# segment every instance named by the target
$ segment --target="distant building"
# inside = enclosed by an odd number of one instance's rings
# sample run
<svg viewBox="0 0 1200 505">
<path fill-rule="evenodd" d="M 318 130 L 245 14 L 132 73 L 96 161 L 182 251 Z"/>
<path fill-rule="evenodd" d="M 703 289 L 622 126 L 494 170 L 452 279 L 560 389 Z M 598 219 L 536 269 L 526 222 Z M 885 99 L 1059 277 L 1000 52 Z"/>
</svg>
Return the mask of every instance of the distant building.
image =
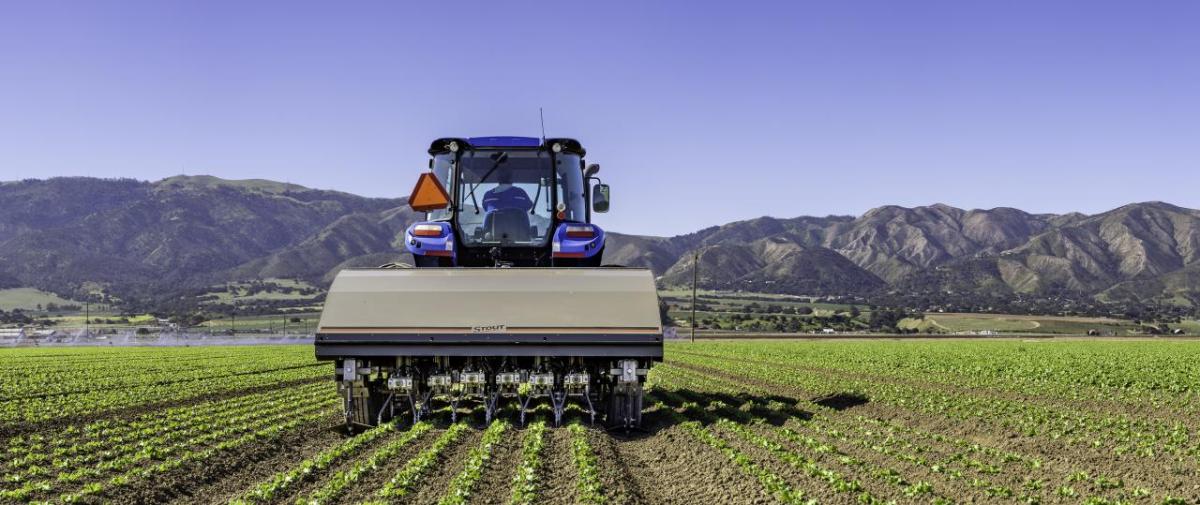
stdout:
<svg viewBox="0 0 1200 505">
<path fill-rule="evenodd" d="M 42 340 L 46 340 L 55 339 L 61 336 L 60 332 L 56 330 L 52 329 L 39 329 L 33 331 L 31 335 L 27 333 L 28 336 L 34 337 Z"/>
<path fill-rule="evenodd" d="M 22 339 L 26 337 L 26 332 L 25 328 L 0 328 L 0 339 Z"/>
<path fill-rule="evenodd" d="M 821 331 L 826 334 L 830 334 L 835 333 L 835 330 L 831 328 L 825 328 Z"/>
</svg>

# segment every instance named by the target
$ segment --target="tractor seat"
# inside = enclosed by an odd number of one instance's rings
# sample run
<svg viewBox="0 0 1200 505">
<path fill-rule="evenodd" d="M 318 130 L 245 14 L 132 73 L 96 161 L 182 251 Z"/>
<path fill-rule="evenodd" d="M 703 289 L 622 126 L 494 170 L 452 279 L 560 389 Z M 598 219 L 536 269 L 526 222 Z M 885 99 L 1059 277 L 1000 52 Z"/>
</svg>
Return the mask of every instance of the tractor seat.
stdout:
<svg viewBox="0 0 1200 505">
<path fill-rule="evenodd" d="M 513 209 L 498 209 L 487 214 L 484 219 L 483 225 L 485 241 L 499 241 L 503 243 L 528 243 L 533 236 L 527 211 L 522 209 Z"/>
</svg>

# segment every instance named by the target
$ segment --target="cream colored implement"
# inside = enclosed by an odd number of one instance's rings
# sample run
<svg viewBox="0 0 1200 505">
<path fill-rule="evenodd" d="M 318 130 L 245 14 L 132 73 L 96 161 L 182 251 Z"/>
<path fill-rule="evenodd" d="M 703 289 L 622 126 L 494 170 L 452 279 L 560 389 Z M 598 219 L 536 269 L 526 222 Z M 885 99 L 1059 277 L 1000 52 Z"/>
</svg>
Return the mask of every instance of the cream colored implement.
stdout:
<svg viewBox="0 0 1200 505">
<path fill-rule="evenodd" d="M 318 328 L 317 344 L 423 345 L 454 344 L 535 344 L 546 345 L 661 344 L 662 331 L 653 276 L 649 270 L 626 268 L 428 268 L 420 269 L 347 269 L 339 273 L 330 289 Z M 532 348 L 524 348 L 522 353 L 538 353 Z"/>
</svg>

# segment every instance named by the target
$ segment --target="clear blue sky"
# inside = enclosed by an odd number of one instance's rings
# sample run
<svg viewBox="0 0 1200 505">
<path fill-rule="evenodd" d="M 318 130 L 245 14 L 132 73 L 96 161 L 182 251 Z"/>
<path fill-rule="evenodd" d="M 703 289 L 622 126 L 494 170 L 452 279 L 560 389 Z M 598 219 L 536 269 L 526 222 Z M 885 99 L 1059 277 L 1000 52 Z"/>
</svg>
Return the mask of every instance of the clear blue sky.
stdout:
<svg viewBox="0 0 1200 505">
<path fill-rule="evenodd" d="M 757 215 L 858 214 L 882 204 L 918 205 L 939 202 L 970 208 L 1012 206 L 1036 212 L 1101 211 L 1132 201 L 1159 200 L 1200 208 L 1200 2 L 963 2 L 660 2 L 468 3 L 464 2 L 153 2 L 5 2 L 0 5 L 0 180 L 75 175 L 156 179 L 180 173 L 274 179 L 374 196 L 406 196 L 425 162 L 428 142 L 437 136 L 538 135 L 537 107 L 545 107 L 548 134 L 581 138 L 613 190 L 613 212 L 597 221 L 611 230 L 669 235 Z"/>
</svg>

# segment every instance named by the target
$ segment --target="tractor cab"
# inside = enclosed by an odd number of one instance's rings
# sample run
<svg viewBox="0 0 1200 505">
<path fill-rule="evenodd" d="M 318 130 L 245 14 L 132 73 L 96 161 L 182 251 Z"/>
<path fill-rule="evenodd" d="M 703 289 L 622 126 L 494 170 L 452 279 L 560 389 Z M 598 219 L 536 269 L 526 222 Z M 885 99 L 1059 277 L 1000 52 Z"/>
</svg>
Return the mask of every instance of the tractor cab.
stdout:
<svg viewBox="0 0 1200 505">
<path fill-rule="evenodd" d="M 409 201 L 414 210 L 426 212 L 426 219 L 407 228 L 405 236 L 406 249 L 413 254 L 417 267 L 484 266 L 600 266 L 604 242 L 604 231 L 591 223 L 591 212 L 607 212 L 609 190 L 595 176 L 600 166 L 584 164 L 585 151 L 578 141 L 570 139 L 542 139 L 526 137 L 439 138 L 430 145 L 430 172 L 421 175 Z"/>
</svg>

